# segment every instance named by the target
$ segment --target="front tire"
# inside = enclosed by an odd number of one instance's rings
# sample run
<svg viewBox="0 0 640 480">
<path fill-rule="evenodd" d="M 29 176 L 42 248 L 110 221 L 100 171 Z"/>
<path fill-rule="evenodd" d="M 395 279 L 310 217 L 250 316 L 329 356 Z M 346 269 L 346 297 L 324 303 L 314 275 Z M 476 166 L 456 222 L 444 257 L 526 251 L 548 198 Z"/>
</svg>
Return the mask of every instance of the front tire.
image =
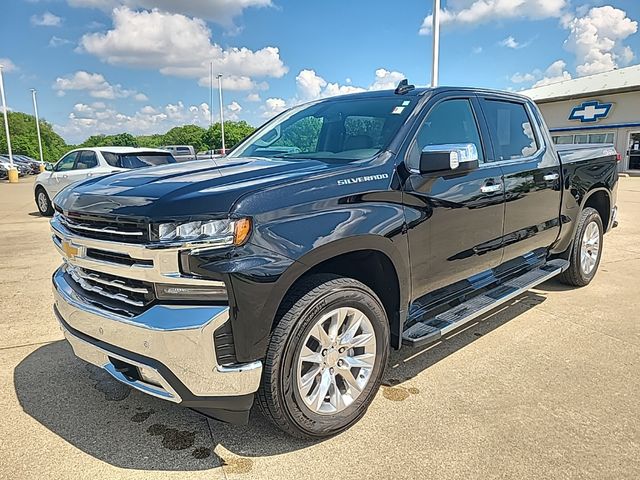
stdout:
<svg viewBox="0 0 640 480">
<path fill-rule="evenodd" d="M 604 228 L 600 215 L 594 208 L 587 207 L 583 211 L 576 229 L 571 254 L 569 259 L 570 263 L 570 267 L 560 275 L 560 281 L 568 285 L 581 287 L 589 284 L 595 276 L 601 260 Z"/>
<path fill-rule="evenodd" d="M 46 216 L 52 216 L 54 212 L 51 202 L 47 193 L 43 187 L 38 187 L 35 194 L 36 198 L 36 204 L 41 215 Z"/>
<path fill-rule="evenodd" d="M 264 366 L 262 382 L 258 394 L 258 404 L 263 413 L 279 428 L 295 437 L 313 439 L 331 436 L 347 429 L 363 416 L 378 390 L 389 352 L 389 326 L 386 313 L 378 297 L 367 286 L 353 279 L 329 275 L 314 275 L 299 283 L 287 296 L 280 311 L 280 319 L 272 333 Z"/>
</svg>

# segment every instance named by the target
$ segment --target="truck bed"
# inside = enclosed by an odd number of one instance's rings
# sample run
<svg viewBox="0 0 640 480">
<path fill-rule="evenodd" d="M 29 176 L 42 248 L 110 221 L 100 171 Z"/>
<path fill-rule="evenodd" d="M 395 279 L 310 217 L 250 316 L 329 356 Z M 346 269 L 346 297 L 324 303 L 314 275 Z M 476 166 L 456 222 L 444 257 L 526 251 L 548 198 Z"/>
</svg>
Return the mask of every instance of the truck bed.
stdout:
<svg viewBox="0 0 640 480">
<path fill-rule="evenodd" d="M 556 149 L 560 157 L 563 164 L 572 163 L 585 160 L 609 157 L 612 155 L 617 155 L 613 144 L 564 144 L 562 145 L 556 145 Z"/>
</svg>

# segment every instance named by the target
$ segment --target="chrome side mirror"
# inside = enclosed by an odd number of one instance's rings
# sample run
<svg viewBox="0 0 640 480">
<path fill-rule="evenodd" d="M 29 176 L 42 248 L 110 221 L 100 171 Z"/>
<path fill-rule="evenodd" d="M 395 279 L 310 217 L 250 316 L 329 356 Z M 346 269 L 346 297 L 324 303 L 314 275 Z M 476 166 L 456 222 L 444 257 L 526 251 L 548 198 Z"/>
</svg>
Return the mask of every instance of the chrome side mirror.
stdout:
<svg viewBox="0 0 640 480">
<path fill-rule="evenodd" d="M 466 171 L 478 168 L 479 164 L 479 157 L 477 147 L 471 143 L 466 144 L 456 144 L 428 145 L 422 150 L 420 158 L 420 173 L 427 173 L 453 171 Z"/>
</svg>

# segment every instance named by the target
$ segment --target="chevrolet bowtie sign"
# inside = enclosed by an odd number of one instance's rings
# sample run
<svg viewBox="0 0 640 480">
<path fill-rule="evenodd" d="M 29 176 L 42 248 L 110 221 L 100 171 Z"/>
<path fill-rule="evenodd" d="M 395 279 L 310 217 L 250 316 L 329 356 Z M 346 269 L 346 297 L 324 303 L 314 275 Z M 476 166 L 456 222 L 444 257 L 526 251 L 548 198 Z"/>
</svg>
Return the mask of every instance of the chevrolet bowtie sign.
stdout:
<svg viewBox="0 0 640 480">
<path fill-rule="evenodd" d="M 613 103 L 601 103 L 597 101 L 587 101 L 573 108 L 569 117 L 569 120 L 578 120 L 583 123 L 594 122 L 607 117 L 612 107 Z"/>
</svg>

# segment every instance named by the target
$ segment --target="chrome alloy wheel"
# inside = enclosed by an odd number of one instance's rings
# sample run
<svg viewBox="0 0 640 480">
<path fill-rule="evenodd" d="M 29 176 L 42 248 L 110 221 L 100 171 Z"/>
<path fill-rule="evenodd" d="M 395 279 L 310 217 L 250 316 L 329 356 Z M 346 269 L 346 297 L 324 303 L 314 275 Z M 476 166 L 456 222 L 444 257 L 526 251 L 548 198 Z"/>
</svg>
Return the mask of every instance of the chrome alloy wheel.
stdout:
<svg viewBox="0 0 640 480">
<path fill-rule="evenodd" d="M 37 198 L 38 206 L 41 212 L 46 212 L 48 208 L 48 199 L 46 194 L 44 191 L 40 191 L 37 196 Z"/>
<path fill-rule="evenodd" d="M 297 385 L 298 391 L 307 407 L 316 414 L 332 414 L 342 411 L 355 401 L 367 385 L 374 367 L 376 355 L 376 343 L 375 332 L 369 318 L 360 310 L 350 307 L 342 307 L 331 311 L 321 317 L 311 329 L 304 342 L 297 360 Z"/>
<path fill-rule="evenodd" d="M 598 261 L 600 248 L 600 231 L 597 223 L 592 221 L 586 226 L 582 239 L 580 257 L 582 271 L 585 275 L 589 275 L 594 269 Z"/>
</svg>

